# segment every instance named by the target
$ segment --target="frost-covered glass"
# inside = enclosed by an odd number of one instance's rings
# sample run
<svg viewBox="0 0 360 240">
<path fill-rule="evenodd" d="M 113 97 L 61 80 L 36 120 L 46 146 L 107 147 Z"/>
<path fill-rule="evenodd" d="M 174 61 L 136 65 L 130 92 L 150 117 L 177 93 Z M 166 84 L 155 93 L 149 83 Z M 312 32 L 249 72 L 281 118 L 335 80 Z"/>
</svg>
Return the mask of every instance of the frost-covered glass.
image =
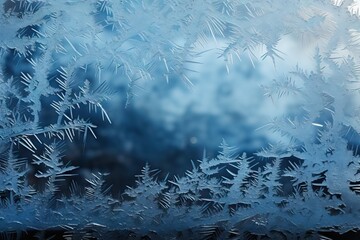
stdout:
<svg viewBox="0 0 360 240">
<path fill-rule="evenodd" d="M 49 239 L 131 239 L 144 237 L 154 239 L 299 239 L 360 238 L 359 234 L 349 232 L 360 227 L 360 0 L 116 0 L 1 0 L 0 13 L 0 237 L 6 239 Z"/>
</svg>

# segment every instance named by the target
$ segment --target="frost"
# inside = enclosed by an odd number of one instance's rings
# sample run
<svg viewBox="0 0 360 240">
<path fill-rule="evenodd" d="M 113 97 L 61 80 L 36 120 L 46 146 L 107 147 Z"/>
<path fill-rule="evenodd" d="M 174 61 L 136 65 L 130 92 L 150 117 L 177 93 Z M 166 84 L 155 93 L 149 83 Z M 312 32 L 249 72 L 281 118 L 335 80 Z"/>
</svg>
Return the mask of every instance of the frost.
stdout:
<svg viewBox="0 0 360 240">
<path fill-rule="evenodd" d="M 1 67 L 0 82 L 0 231 L 9 232 L 61 228 L 62 237 L 89 237 L 105 238 L 110 232 L 126 230 L 141 234 L 156 233 L 158 238 L 211 239 L 244 238 L 253 235 L 279 239 L 280 235 L 289 238 L 303 238 L 310 232 L 317 238 L 324 231 L 344 232 L 359 228 L 360 161 L 357 141 L 360 135 L 359 103 L 360 49 L 359 1 L 324 0 L 320 1 L 287 1 L 285 9 L 283 1 L 197 0 L 137 0 L 59 1 L 37 0 L 4 0 L 1 6 L 0 63 Z M 205 152 L 201 160 L 191 162 L 193 167 L 182 175 L 160 179 L 159 172 L 146 163 L 134 184 L 119 195 L 111 193 L 112 187 L 106 180 L 112 173 L 85 173 L 66 158 L 67 150 L 81 139 L 82 151 L 87 151 L 87 142 L 97 138 L 97 124 L 101 121 L 107 124 L 116 123 L 117 113 L 108 112 L 114 100 L 123 103 L 123 107 L 130 107 L 143 92 L 147 92 L 154 82 L 160 82 L 165 86 L 177 81 L 191 89 L 197 84 L 194 78 L 207 52 L 213 52 L 222 60 L 224 74 L 240 75 L 236 66 L 247 63 L 267 80 L 259 84 L 264 96 L 273 105 L 285 103 L 283 112 L 256 130 L 281 136 L 255 152 L 244 152 L 222 140 L 217 156 L 209 157 Z M 182 113 L 181 104 L 191 106 L 191 99 L 174 90 L 173 94 L 185 99 L 182 103 L 173 102 L 172 109 L 164 111 L 173 115 L 163 117 L 171 129 L 174 120 Z M 211 108 L 212 113 L 226 117 L 226 110 L 236 109 L 238 98 L 220 99 L 218 105 Z M 210 99 L 209 93 L 229 94 L 235 84 L 226 84 L 216 79 L 221 89 L 205 89 L 196 92 L 201 100 Z M 295 50 L 283 46 L 285 39 L 312 56 L 305 60 L 311 67 L 303 65 Z M 289 72 L 285 67 L 289 58 L 297 60 Z M 155 95 L 147 101 L 156 104 L 165 96 Z M 200 114 L 203 109 L 201 103 L 189 109 Z M 274 74 L 261 72 L 270 66 Z M 72 177 L 80 175 L 81 180 L 77 183 Z M 256 111 L 251 108 L 249 115 Z"/>
</svg>

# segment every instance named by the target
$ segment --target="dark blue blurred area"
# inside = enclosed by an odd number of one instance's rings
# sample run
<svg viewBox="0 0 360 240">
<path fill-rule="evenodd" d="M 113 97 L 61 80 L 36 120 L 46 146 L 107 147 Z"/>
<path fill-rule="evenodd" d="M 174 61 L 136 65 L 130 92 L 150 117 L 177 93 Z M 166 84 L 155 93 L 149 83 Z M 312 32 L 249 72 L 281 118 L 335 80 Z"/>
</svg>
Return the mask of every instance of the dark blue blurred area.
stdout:
<svg viewBox="0 0 360 240">
<path fill-rule="evenodd" d="M 160 178 L 168 175 L 181 175 L 191 167 L 191 160 L 201 160 L 204 150 L 209 158 L 217 155 L 219 145 L 224 138 L 231 146 L 237 146 L 239 150 L 252 153 L 266 145 L 267 137 L 262 133 L 256 133 L 255 129 L 270 120 L 261 115 L 263 97 L 259 87 L 261 76 L 249 62 L 245 62 L 227 74 L 222 60 L 217 59 L 214 53 L 210 51 L 202 60 L 203 64 L 196 69 L 197 73 L 192 75 L 193 86 L 188 86 L 182 81 L 176 77 L 167 82 L 155 79 L 142 84 L 142 89 L 130 89 L 136 93 L 131 102 L 127 104 L 129 88 L 126 83 L 113 80 L 122 75 L 117 76 L 111 71 L 103 73 L 108 77 L 110 85 L 116 90 L 116 94 L 106 103 L 106 108 L 112 123 L 105 122 L 99 114 L 89 113 L 87 109 L 78 109 L 82 116 L 86 116 L 98 127 L 95 131 L 97 138 L 88 137 L 85 149 L 83 145 L 83 141 L 80 137 L 72 143 L 68 143 L 70 147 L 65 156 L 72 164 L 80 167 L 78 171 L 82 180 L 95 171 L 109 172 L 109 184 L 113 185 L 114 192 L 124 189 L 126 185 L 134 185 L 135 175 L 147 162 L 154 168 L 161 170 Z M 10 76 L 19 77 L 21 72 L 33 73 L 30 64 L 10 50 L 6 58 L 7 63 L 3 71 Z M 51 109 L 43 109 L 40 125 L 46 125 L 56 120 L 56 113 Z M 79 68 L 76 77 L 81 83 L 86 79 L 96 83 L 95 74 L 90 68 L 85 72 Z M 54 63 L 53 72 L 48 75 L 52 83 L 59 73 L 55 70 L 59 67 Z M 53 99 L 49 98 L 43 98 L 43 106 L 49 106 Z M 33 49 L 33 56 L 42 54 L 40 50 Z M 21 82 L 17 83 L 21 89 Z"/>
</svg>

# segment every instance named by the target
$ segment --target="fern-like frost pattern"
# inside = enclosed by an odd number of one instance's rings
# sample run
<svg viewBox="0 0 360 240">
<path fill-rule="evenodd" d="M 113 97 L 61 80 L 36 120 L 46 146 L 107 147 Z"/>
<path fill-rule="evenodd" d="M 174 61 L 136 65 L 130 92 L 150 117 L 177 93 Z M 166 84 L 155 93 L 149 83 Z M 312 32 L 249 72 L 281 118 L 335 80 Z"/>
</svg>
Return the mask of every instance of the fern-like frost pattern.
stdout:
<svg viewBox="0 0 360 240">
<path fill-rule="evenodd" d="M 360 177 L 359 139 L 360 15 L 360 2 L 356 0 L 287 1 L 273 0 L 268 1 L 224 0 L 95 0 L 90 1 L 2 0 L 0 20 L 0 62 L 2 69 L 0 74 L 0 231 L 5 234 L 18 231 L 61 229 L 62 237 L 83 239 L 87 237 L 104 238 L 111 237 L 111 231 L 129 231 L 136 234 L 147 235 L 155 234 L 155 239 L 245 239 L 254 236 L 266 236 L 272 239 L 298 238 L 323 239 L 320 232 L 329 231 L 341 233 L 360 228 Z M 110 126 L 118 117 L 108 110 L 114 102 L 121 102 L 124 109 L 136 103 L 137 97 L 148 90 L 153 82 L 159 82 L 163 85 L 176 81 L 191 89 L 198 83 L 192 79 L 210 42 L 223 63 L 224 75 L 236 72 L 238 64 L 249 63 L 254 72 L 265 67 L 275 71 L 275 77 L 264 75 L 269 81 L 257 85 L 268 104 L 288 103 L 286 110 L 257 129 L 280 137 L 253 152 L 242 151 L 222 140 L 217 156 L 211 157 L 204 152 L 202 159 L 191 162 L 192 167 L 181 176 L 158 177 L 160 172 L 145 164 L 134 185 L 117 195 L 112 193 L 107 179 L 112 173 L 93 171 L 80 180 L 76 178 L 82 170 L 67 157 L 69 147 L 80 142 L 82 151 L 87 152 L 89 141 L 96 141 L 99 121 Z M 298 57 L 291 47 L 284 51 L 284 41 L 295 43 L 303 51 L 309 53 L 305 65 L 300 58 L 293 66 L 286 68 L 284 62 Z"/>
</svg>

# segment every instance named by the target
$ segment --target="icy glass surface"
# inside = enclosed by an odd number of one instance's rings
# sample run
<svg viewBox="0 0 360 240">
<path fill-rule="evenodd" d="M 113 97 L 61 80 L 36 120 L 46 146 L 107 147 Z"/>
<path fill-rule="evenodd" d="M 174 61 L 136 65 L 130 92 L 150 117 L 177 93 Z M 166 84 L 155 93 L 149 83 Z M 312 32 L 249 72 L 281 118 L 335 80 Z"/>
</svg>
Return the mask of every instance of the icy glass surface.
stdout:
<svg viewBox="0 0 360 240">
<path fill-rule="evenodd" d="M 352 0 L 119 0 L 0 0 L 0 239 L 138 239 L 289 239 L 339 239 L 350 231 L 360 231 L 360 46 L 360 1 Z"/>
</svg>

